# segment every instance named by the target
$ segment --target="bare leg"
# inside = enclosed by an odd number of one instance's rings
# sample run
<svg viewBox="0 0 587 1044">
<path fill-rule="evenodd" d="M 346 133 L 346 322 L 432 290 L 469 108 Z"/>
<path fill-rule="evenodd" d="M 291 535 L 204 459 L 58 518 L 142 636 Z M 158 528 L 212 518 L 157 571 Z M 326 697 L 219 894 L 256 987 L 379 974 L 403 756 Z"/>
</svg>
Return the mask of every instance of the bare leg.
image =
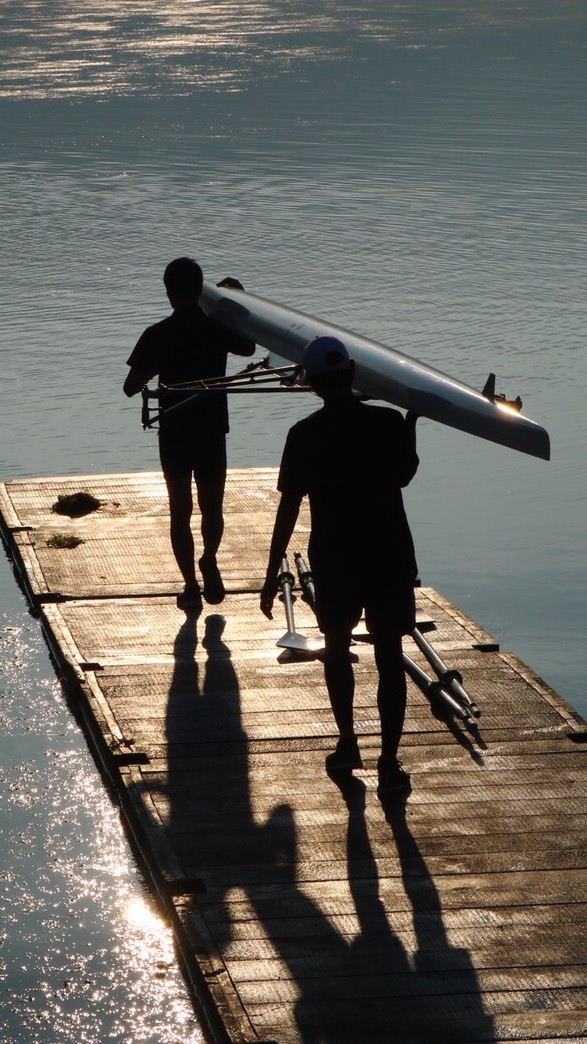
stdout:
<svg viewBox="0 0 587 1044">
<path fill-rule="evenodd" d="M 204 556 L 212 558 L 216 557 L 222 538 L 224 530 L 223 504 L 225 485 L 225 476 L 220 481 L 213 483 L 196 483 L 199 509 L 201 513 L 201 530 Z"/>
<path fill-rule="evenodd" d="M 342 739 L 351 739 L 354 735 L 354 727 L 353 706 L 355 682 L 350 653 L 351 633 L 346 631 L 325 632 L 324 676 L 333 714 Z"/>
<path fill-rule="evenodd" d="M 201 527 L 203 547 L 203 553 L 199 560 L 199 565 L 204 583 L 204 598 L 211 604 L 217 604 L 224 600 L 225 594 L 225 587 L 217 565 L 216 556 L 224 531 L 223 502 L 225 483 L 225 477 L 216 483 L 212 484 L 197 483 L 198 501 L 201 514 Z"/>
<path fill-rule="evenodd" d="M 382 746 L 382 757 L 387 760 L 396 758 L 404 723 L 406 707 L 407 689 L 403 658 L 401 636 L 385 635 L 373 635 L 375 659 L 379 674 L 377 698 L 381 726 Z"/>
<path fill-rule="evenodd" d="M 166 478 L 170 511 L 170 535 L 172 547 L 176 561 L 186 585 L 196 583 L 194 552 L 194 543 L 191 528 L 191 519 L 193 507 L 193 501 L 191 481 L 191 473 L 179 478 Z"/>
</svg>

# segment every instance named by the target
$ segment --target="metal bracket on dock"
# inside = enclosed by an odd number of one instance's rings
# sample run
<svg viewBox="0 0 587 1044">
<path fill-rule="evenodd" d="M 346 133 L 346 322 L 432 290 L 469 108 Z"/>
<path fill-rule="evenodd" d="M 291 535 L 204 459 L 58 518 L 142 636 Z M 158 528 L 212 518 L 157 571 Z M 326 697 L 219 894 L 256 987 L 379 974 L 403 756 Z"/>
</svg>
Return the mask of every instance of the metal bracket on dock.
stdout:
<svg viewBox="0 0 587 1044">
<path fill-rule="evenodd" d="M 111 753 L 116 765 L 120 767 L 134 765 L 143 765 L 150 764 L 151 760 L 146 752 L 126 752 L 113 750 Z"/>
<path fill-rule="evenodd" d="M 587 730 L 582 731 L 570 732 L 566 734 L 568 739 L 577 744 L 582 744 L 587 745 Z"/>
<path fill-rule="evenodd" d="M 435 671 L 439 679 L 438 683 L 433 683 L 434 689 L 439 689 L 438 694 L 447 693 L 450 698 L 450 705 L 455 704 L 467 712 L 466 716 L 472 715 L 477 718 L 481 716 L 481 712 L 462 685 L 463 677 L 459 671 L 447 667 L 430 643 L 425 638 L 417 627 L 410 634 Z"/>
<path fill-rule="evenodd" d="M 424 637 L 420 629 L 416 627 L 410 634 L 436 672 L 438 680 L 431 679 L 411 658 L 404 654 L 403 659 L 406 670 L 422 689 L 431 702 L 438 701 L 470 726 L 475 724 L 473 719 L 481 717 L 481 712 L 462 685 L 463 678 L 459 671 L 448 668 L 432 646 Z M 312 575 L 301 554 L 297 551 L 294 556 L 304 599 L 315 610 L 315 591 Z M 287 559 L 283 561 L 287 568 Z"/>
<path fill-rule="evenodd" d="M 409 656 L 404 653 L 403 658 L 405 669 L 429 700 L 431 704 L 443 705 L 445 709 L 463 720 L 464 724 L 470 727 L 476 727 L 476 723 L 473 718 L 469 709 L 462 705 L 451 693 L 446 690 L 440 680 L 435 681 L 428 676 Z"/>
<path fill-rule="evenodd" d="M 281 598 L 284 604 L 288 631 L 276 642 L 277 646 L 301 652 L 314 652 L 320 647 L 310 642 L 306 636 L 296 632 L 293 607 L 293 594 L 294 578 L 289 569 L 288 558 L 284 557 L 282 561 L 281 571 L 278 577 L 278 583 L 282 593 Z"/>
</svg>

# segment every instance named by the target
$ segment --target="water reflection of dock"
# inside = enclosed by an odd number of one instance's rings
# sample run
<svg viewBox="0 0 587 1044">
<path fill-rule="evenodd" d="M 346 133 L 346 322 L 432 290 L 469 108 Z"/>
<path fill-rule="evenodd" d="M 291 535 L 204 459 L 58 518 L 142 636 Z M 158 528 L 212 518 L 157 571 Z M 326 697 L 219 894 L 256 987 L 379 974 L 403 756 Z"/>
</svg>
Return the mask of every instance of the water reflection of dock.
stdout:
<svg viewBox="0 0 587 1044">
<path fill-rule="evenodd" d="M 4 537 L 32 605 L 39 610 L 47 637 L 88 730 L 93 748 L 114 786 L 136 846 L 173 925 L 215 1040 L 318 1044 L 425 1044 L 587 1039 L 586 850 L 587 730 L 576 714 L 516 657 L 500 652 L 490 635 L 430 588 L 418 591 L 419 614 L 434 625 L 429 637 L 451 666 L 459 669 L 482 712 L 477 731 L 433 713 L 427 700 L 411 681 L 402 755 L 415 787 L 407 803 L 383 809 L 376 797 L 377 719 L 370 647 L 358 643 L 356 718 L 366 767 L 340 788 L 324 774 L 324 755 L 333 745 L 333 726 L 319 662 L 275 648 L 286 622 L 279 612 L 271 625 L 258 612 L 258 595 L 275 507 L 274 470 L 229 472 L 225 540 L 220 561 L 228 592 L 224 604 L 187 617 L 175 608 L 176 570 L 168 545 L 166 492 L 159 474 L 145 474 L 20 480 L 0 485 Z M 101 507 L 77 519 L 52 512 L 58 497 L 80 491 L 93 494 Z M 308 607 L 296 600 L 296 625 L 312 639 L 320 637 Z M 291 550 L 305 550 L 308 520 L 302 515 Z M 415 643 L 405 642 L 409 656 L 429 670 Z"/>
</svg>

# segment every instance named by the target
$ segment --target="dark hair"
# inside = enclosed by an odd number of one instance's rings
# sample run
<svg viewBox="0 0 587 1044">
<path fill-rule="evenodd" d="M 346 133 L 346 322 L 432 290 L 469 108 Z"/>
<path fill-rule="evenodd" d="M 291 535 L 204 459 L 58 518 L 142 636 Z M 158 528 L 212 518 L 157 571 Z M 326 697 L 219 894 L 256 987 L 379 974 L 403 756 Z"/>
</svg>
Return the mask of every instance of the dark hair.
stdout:
<svg viewBox="0 0 587 1044">
<path fill-rule="evenodd" d="M 181 257 L 170 262 L 165 269 L 163 280 L 168 294 L 173 296 L 194 295 L 199 296 L 201 292 L 203 283 L 203 275 L 201 267 L 193 258 Z"/>
</svg>

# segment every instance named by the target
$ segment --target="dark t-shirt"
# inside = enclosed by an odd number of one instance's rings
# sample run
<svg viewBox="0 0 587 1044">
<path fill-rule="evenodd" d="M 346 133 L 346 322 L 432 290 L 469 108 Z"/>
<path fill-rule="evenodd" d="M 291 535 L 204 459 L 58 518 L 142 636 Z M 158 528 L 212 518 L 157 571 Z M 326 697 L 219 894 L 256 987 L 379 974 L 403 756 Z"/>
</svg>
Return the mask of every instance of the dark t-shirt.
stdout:
<svg viewBox="0 0 587 1044">
<path fill-rule="evenodd" d="M 279 491 L 308 495 L 311 514 L 310 558 L 313 570 L 329 574 L 356 568 L 380 576 L 383 581 L 396 580 L 415 581 L 417 574 L 414 547 L 404 508 L 401 487 L 408 484 L 418 467 L 414 435 L 399 411 L 384 407 L 367 405 L 350 396 L 328 405 L 294 425 L 286 440 L 278 481 Z"/>
<path fill-rule="evenodd" d="M 127 361 L 129 366 L 135 367 L 152 376 L 159 375 L 160 407 L 164 409 L 195 393 L 167 392 L 160 386 L 177 384 L 226 375 L 227 353 L 249 356 L 254 352 L 254 343 L 228 331 L 206 315 L 198 305 L 176 310 L 165 319 L 149 327 L 144 331 Z M 201 433 L 220 434 L 229 431 L 226 392 L 205 392 L 187 406 L 180 408 L 161 421 L 161 427 L 181 435 Z"/>
</svg>

